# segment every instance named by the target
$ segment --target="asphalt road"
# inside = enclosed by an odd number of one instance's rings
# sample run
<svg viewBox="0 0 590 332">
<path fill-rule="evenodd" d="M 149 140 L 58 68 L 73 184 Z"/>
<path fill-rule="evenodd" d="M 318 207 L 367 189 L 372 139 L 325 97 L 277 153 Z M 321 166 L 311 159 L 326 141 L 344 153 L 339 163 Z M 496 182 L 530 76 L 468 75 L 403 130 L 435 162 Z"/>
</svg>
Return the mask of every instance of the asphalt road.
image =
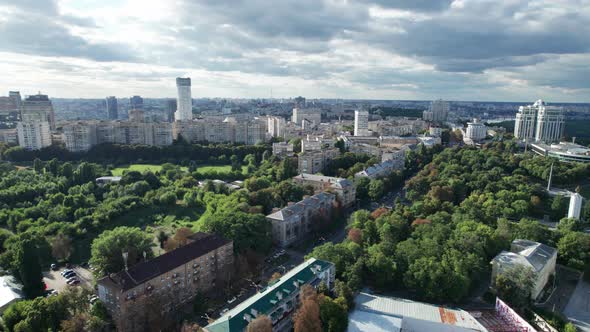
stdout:
<svg viewBox="0 0 590 332">
<path fill-rule="evenodd" d="M 569 320 L 573 322 L 580 331 L 586 332 L 590 332 L 590 283 L 584 281 L 581 277 L 563 313 Z"/>
</svg>

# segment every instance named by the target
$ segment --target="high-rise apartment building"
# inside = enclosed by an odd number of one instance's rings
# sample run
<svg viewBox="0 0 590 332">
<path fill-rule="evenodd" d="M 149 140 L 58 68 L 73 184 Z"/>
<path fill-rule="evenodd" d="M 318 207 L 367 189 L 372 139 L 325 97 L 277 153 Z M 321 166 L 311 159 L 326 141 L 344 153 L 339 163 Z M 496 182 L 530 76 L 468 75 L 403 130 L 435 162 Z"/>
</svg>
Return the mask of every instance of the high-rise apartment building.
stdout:
<svg viewBox="0 0 590 332">
<path fill-rule="evenodd" d="M 321 111 L 316 108 L 302 109 L 298 108 L 294 108 L 292 114 L 292 122 L 299 126 L 303 127 L 306 126 L 304 123 L 307 122 L 307 126 L 311 127 L 318 126 L 321 122 Z"/>
<path fill-rule="evenodd" d="M 17 122 L 17 133 L 19 146 L 20 146 L 28 150 L 38 150 L 45 147 L 50 146 L 52 142 L 51 138 L 51 134 L 49 122 L 48 121 L 28 120 L 30 121 Z"/>
<path fill-rule="evenodd" d="M 85 152 L 89 150 L 97 143 L 97 139 L 96 124 L 93 123 L 78 122 L 74 123 L 70 123 L 63 126 L 63 140 L 67 149 L 72 152 Z"/>
<path fill-rule="evenodd" d="M 369 120 L 369 112 L 366 110 L 356 110 L 354 113 L 354 136 L 369 136 L 368 126 Z"/>
<path fill-rule="evenodd" d="M 49 123 L 50 130 L 55 130 L 55 119 L 54 112 L 52 104 L 47 95 L 38 94 L 29 96 L 24 100 L 22 104 L 21 115 L 21 122 L 41 121 L 41 122 L 45 121 Z"/>
<path fill-rule="evenodd" d="M 176 82 L 178 94 L 177 103 L 177 110 L 175 113 L 175 121 L 189 121 L 193 119 L 192 112 L 192 107 L 191 84 L 191 78 L 182 78 L 178 77 L 180 78 L 176 78 Z"/>
<path fill-rule="evenodd" d="M 514 135 L 517 139 L 524 141 L 549 142 L 558 141 L 563 135 L 565 122 L 565 118 L 562 107 L 547 106 L 543 100 L 537 100 L 534 104 L 520 107 L 516 115 Z"/>
<path fill-rule="evenodd" d="M 19 91 L 9 91 L 9 98 L 12 98 L 15 102 L 18 110 L 22 105 L 22 98 Z"/>
<path fill-rule="evenodd" d="M 447 120 L 448 114 L 450 110 L 450 103 L 441 99 L 431 102 L 429 110 L 423 112 L 423 119 L 427 121 L 438 122 L 443 122 Z"/>
<path fill-rule="evenodd" d="M 145 113 L 143 110 L 139 109 L 130 109 L 128 113 L 128 117 L 129 121 L 136 122 L 144 122 L 145 120 Z"/>
<path fill-rule="evenodd" d="M 268 132 L 271 137 L 283 137 L 284 133 L 284 128 L 286 124 L 285 118 L 273 116 L 268 116 L 267 118 L 267 122 Z"/>
<path fill-rule="evenodd" d="M 110 120 L 116 120 L 118 117 L 118 105 L 117 98 L 114 96 L 110 96 L 106 98 L 106 104 L 107 118 Z"/>
</svg>

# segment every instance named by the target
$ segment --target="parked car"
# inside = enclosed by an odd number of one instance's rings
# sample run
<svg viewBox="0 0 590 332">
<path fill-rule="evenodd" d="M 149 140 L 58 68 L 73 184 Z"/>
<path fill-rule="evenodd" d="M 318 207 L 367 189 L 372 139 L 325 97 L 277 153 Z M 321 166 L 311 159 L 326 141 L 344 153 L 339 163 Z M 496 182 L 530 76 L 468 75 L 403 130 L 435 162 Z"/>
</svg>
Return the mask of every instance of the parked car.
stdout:
<svg viewBox="0 0 590 332">
<path fill-rule="evenodd" d="M 81 283 L 79 282 L 81 281 L 76 278 L 70 280 L 69 281 L 68 279 L 67 284 L 72 286 Z"/>
<path fill-rule="evenodd" d="M 67 279 L 73 276 L 76 276 L 76 273 L 74 271 L 70 271 L 70 272 L 63 274 L 63 277 Z"/>
<path fill-rule="evenodd" d="M 50 269 L 54 271 L 58 270 L 58 268 L 57 264 L 53 263 L 54 264 L 51 264 L 50 268 L 52 268 Z"/>
<path fill-rule="evenodd" d="M 69 276 L 69 277 L 66 278 L 68 281 L 72 279 L 79 277 L 74 273 L 74 274 Z"/>
<path fill-rule="evenodd" d="M 222 315 L 228 312 L 230 310 L 228 308 L 224 308 L 220 313 L 220 315 Z"/>
<path fill-rule="evenodd" d="M 94 304 L 95 303 L 99 300 L 98 296 L 94 295 L 92 296 L 91 296 L 89 300 L 90 304 Z"/>
<path fill-rule="evenodd" d="M 62 271 L 61 274 L 62 276 L 66 274 L 66 273 L 73 272 L 74 272 L 74 271 L 70 269 L 66 269 Z"/>
<path fill-rule="evenodd" d="M 237 299 L 235 296 L 233 297 L 226 302 L 229 304 L 230 304 L 236 301 Z"/>
</svg>

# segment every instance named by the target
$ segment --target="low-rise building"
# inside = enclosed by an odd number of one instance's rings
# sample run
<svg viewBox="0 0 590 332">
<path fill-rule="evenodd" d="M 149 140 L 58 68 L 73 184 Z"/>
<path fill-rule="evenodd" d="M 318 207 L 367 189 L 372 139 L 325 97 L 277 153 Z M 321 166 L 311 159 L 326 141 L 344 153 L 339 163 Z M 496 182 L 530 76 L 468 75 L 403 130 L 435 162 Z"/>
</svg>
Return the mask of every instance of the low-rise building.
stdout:
<svg viewBox="0 0 590 332">
<path fill-rule="evenodd" d="M 367 168 L 366 169 L 355 174 L 355 178 L 363 177 L 367 177 L 373 179 L 389 176 L 393 171 L 399 170 L 403 170 L 404 166 L 404 161 L 397 159 L 390 159 L 374 165 Z"/>
<path fill-rule="evenodd" d="M 8 275 L 4 276 L 0 276 L 0 315 L 11 305 L 16 302 L 25 298 L 22 290 L 22 286 L 16 281 L 14 277 Z"/>
<path fill-rule="evenodd" d="M 499 254 L 491 261 L 492 267 L 492 283 L 496 280 L 496 276 L 506 270 L 518 266 L 524 266 L 529 268 L 534 272 L 535 278 L 533 289 L 531 291 L 531 298 L 534 299 L 538 298 L 549 279 L 551 275 L 555 275 L 555 270 L 557 254 L 557 250 L 544 244 L 528 240 L 517 239 L 512 242 L 510 251 L 503 251 Z"/>
<path fill-rule="evenodd" d="M 314 222 L 321 222 L 322 218 L 326 219 L 331 217 L 336 199 L 336 195 L 326 192 L 322 192 L 310 197 L 307 197 L 296 203 L 291 203 L 286 207 L 270 214 L 266 216 L 267 220 L 272 224 L 272 238 L 274 243 L 279 246 L 285 247 L 295 242 L 304 238 L 314 227 Z"/>
<path fill-rule="evenodd" d="M 315 192 L 318 193 L 324 191 L 329 191 L 335 193 L 343 207 L 348 207 L 354 204 L 356 197 L 355 185 L 348 179 L 325 176 L 303 173 L 293 177 L 294 182 L 302 186 L 309 186 L 313 187 Z"/>
<path fill-rule="evenodd" d="M 530 144 L 533 151 L 538 154 L 544 156 L 556 158 L 564 162 L 573 162 L 590 163 L 590 148 L 585 147 L 581 145 L 570 142 L 561 142 L 557 144 L 552 144 L 536 143 Z"/>
<path fill-rule="evenodd" d="M 158 298 L 158 309 L 165 313 L 180 306 L 192 301 L 197 294 L 219 289 L 220 283 L 227 279 L 233 264 L 233 242 L 214 234 L 196 233 L 189 238 L 187 244 L 150 260 L 134 265 L 116 274 L 105 276 L 97 281 L 98 296 L 111 314 L 116 320 L 121 321 L 131 330 L 139 330 L 144 322 L 136 320 L 145 314 L 145 306 L 151 298 Z"/>
<path fill-rule="evenodd" d="M 292 317 L 299 304 L 301 286 L 309 285 L 317 289 L 322 282 L 329 290 L 333 289 L 335 278 L 335 265 L 329 262 L 311 258 L 287 272 L 263 291 L 252 296 L 204 328 L 209 332 L 245 332 L 249 323 L 257 317 L 264 315 L 271 319 L 273 332 L 284 332 L 293 330 Z"/>
</svg>

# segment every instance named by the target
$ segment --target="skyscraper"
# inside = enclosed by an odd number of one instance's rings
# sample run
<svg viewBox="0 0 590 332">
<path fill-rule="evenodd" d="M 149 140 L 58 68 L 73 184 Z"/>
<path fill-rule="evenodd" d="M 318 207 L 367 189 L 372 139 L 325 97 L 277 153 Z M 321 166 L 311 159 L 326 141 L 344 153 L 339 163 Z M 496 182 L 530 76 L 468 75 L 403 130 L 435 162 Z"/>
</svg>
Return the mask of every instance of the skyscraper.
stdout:
<svg viewBox="0 0 590 332">
<path fill-rule="evenodd" d="M 440 99 L 438 100 L 432 101 L 429 110 L 423 112 L 423 119 L 428 121 L 439 122 L 443 122 L 447 120 L 448 115 L 450 108 L 449 102 Z"/>
<path fill-rule="evenodd" d="M 354 114 L 354 136 L 367 136 L 369 135 L 368 126 L 369 116 L 369 112 L 366 110 L 356 110 Z"/>
<path fill-rule="evenodd" d="M 192 120 L 192 107 L 191 86 L 191 82 L 190 78 L 182 78 L 178 77 L 180 78 L 176 78 L 176 82 L 178 94 L 177 103 L 177 110 L 175 113 L 175 121 L 185 121 Z"/>
<path fill-rule="evenodd" d="M 537 100 L 533 105 L 521 106 L 516 115 L 514 134 L 516 138 L 524 141 L 531 140 L 539 142 L 552 142 L 557 141 L 562 137 L 564 130 L 565 118 L 562 107 L 547 106 L 543 100 Z"/>
<path fill-rule="evenodd" d="M 144 106 L 143 102 L 143 98 L 137 95 L 130 98 L 130 109 L 134 109 L 143 110 Z"/>
<path fill-rule="evenodd" d="M 177 101 L 174 99 L 168 99 L 167 101 L 166 114 L 166 118 L 168 122 L 174 122 L 174 114 L 177 108 Z"/>
<path fill-rule="evenodd" d="M 106 98 L 106 104 L 107 118 L 110 120 L 116 120 L 118 117 L 118 104 L 117 99 L 115 96 L 111 96 Z"/>
<path fill-rule="evenodd" d="M 19 110 L 22 105 L 22 99 L 19 91 L 9 91 L 9 97 L 13 99 L 15 102 L 17 108 L 18 108 Z"/>
<path fill-rule="evenodd" d="M 38 93 L 40 94 L 28 96 L 22 103 L 21 117 L 21 121 L 25 122 L 38 121 L 44 122 L 45 121 L 49 123 L 49 128 L 54 131 L 55 127 L 55 118 L 53 109 L 52 104 L 47 95 L 45 95 Z"/>
</svg>

